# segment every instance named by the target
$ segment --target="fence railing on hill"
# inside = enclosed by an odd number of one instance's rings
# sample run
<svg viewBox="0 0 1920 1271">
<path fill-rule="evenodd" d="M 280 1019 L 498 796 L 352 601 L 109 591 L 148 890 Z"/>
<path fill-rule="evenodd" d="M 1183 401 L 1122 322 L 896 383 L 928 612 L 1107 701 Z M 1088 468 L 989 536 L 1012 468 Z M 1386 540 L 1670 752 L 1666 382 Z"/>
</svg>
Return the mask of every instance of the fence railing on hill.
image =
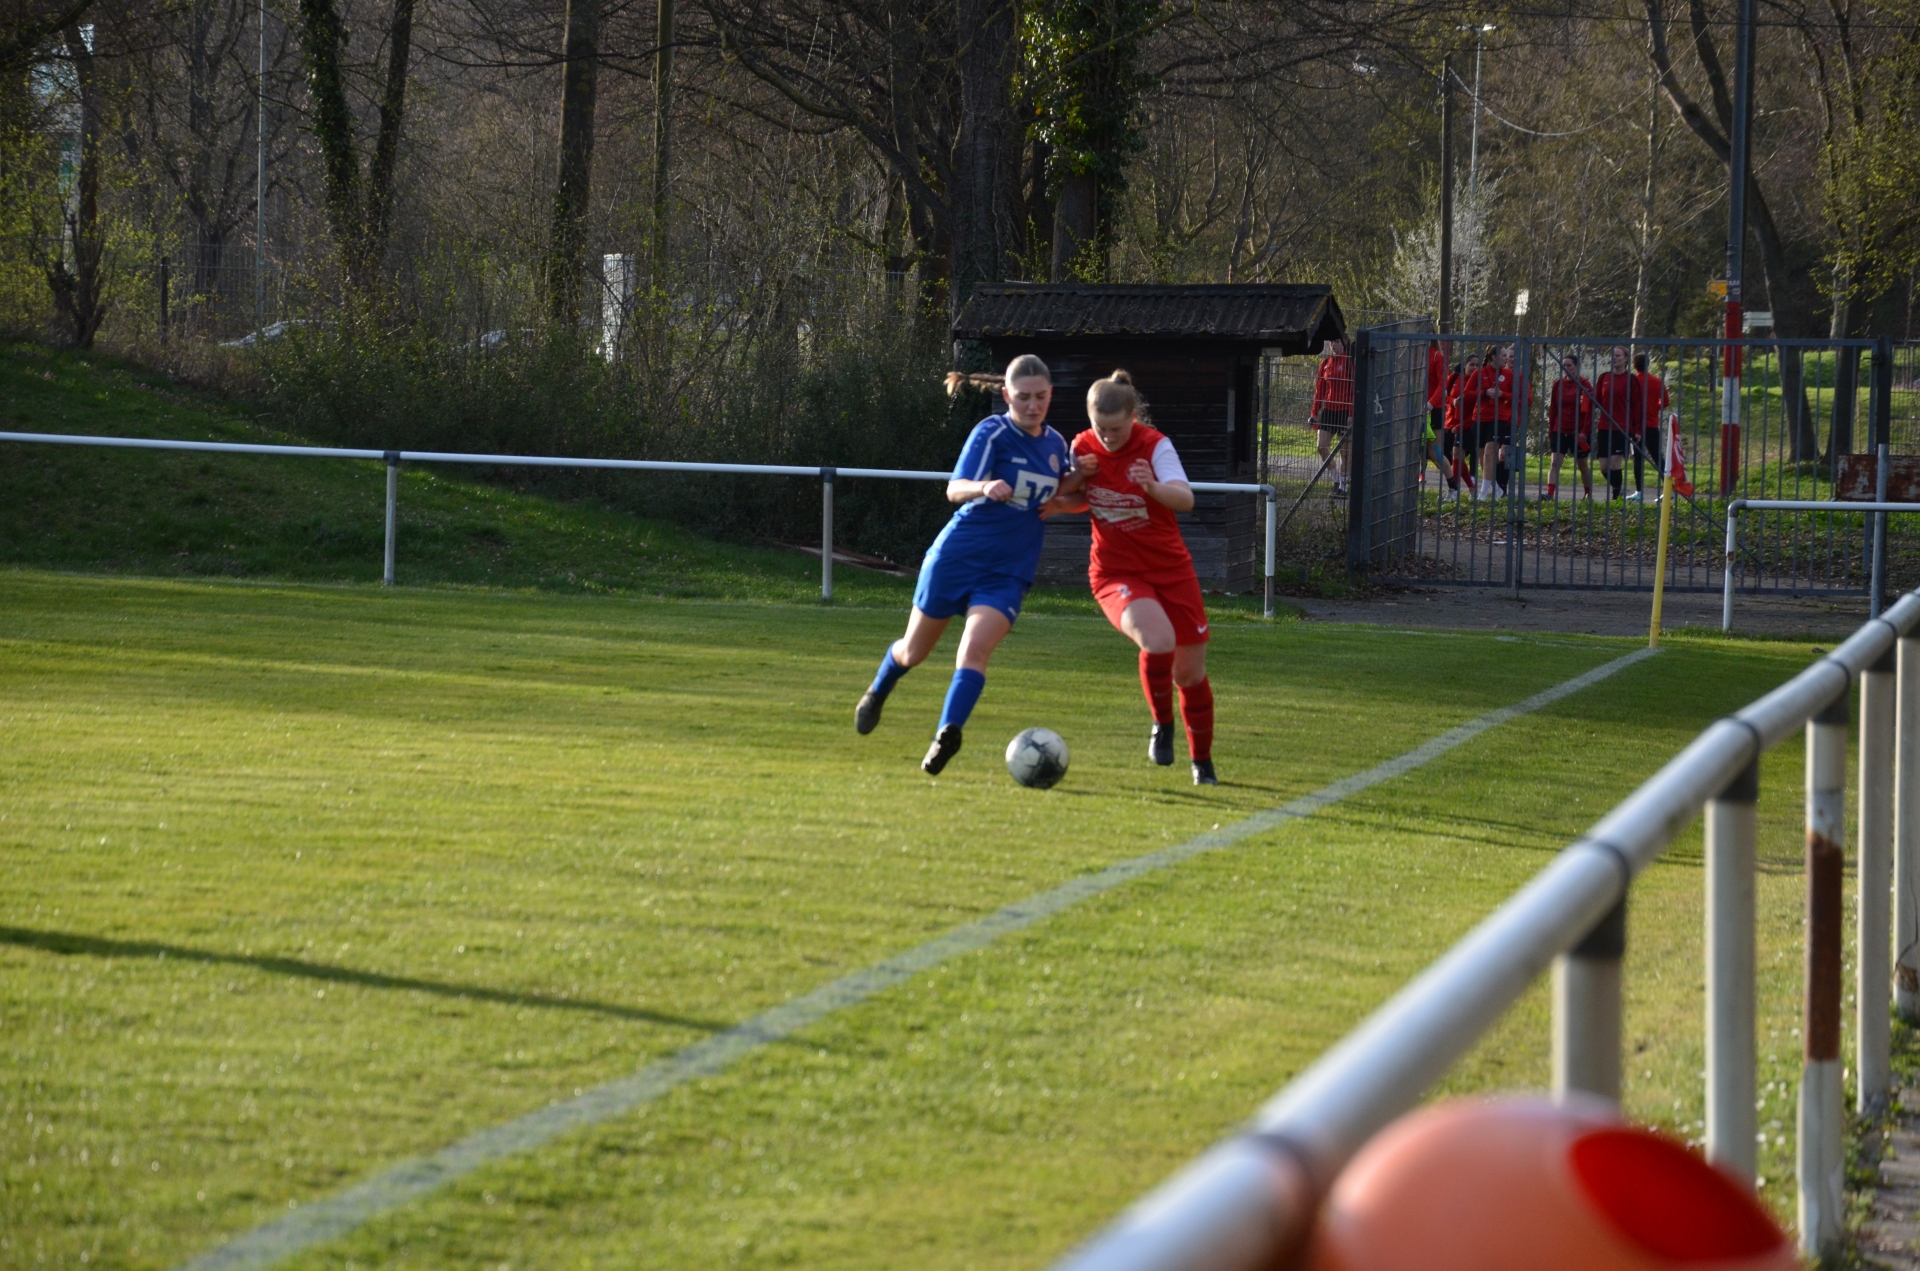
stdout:
<svg viewBox="0 0 1920 1271">
<path fill-rule="evenodd" d="M 1632 879 L 1704 810 L 1706 850 L 1706 1155 L 1724 1170 L 1752 1185 L 1756 1167 L 1755 857 L 1760 756 L 1801 728 L 1806 732 L 1807 950 L 1797 1157 L 1800 1245 L 1810 1255 L 1831 1256 L 1843 1245 L 1842 887 L 1850 692 L 1860 687 L 1857 1014 L 1858 1099 L 1863 1109 L 1883 1103 L 1890 1088 L 1889 994 L 1896 989 L 1902 1017 L 1920 1019 L 1920 637 L 1920 594 L 1910 594 L 1793 679 L 1709 728 L 1558 856 L 1547 868 L 1261 1108 L 1245 1130 L 1212 1149 L 1059 1264 L 1061 1271 L 1255 1271 L 1290 1265 L 1337 1173 L 1371 1136 L 1408 1109 L 1481 1038 L 1551 962 L 1553 1089 L 1620 1099 L 1625 905 Z M 1898 895 L 1897 936 L 1889 928 Z"/>
<path fill-rule="evenodd" d="M 393 586 L 396 574 L 398 475 L 401 463 L 463 464 L 485 466 L 622 470 L 818 478 L 822 493 L 822 601 L 832 600 L 834 572 L 834 485 L 839 478 L 948 482 L 952 474 L 944 471 L 874 469 L 857 467 L 776 465 L 362 449 L 35 433 L 0 432 L 0 442 L 86 446 L 112 448 L 378 461 L 387 467 L 383 583 Z M 1268 484 L 1192 482 L 1195 492 L 1246 493 L 1261 498 L 1265 507 L 1264 614 L 1273 617 L 1275 582 L 1275 489 Z"/>
</svg>

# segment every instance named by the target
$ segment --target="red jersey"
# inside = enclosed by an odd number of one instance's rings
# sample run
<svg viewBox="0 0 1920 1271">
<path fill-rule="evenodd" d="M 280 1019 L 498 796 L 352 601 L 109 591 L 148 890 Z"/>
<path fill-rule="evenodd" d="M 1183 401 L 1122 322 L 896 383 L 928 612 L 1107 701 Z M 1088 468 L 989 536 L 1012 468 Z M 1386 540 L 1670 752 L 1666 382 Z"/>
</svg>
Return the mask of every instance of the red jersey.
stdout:
<svg viewBox="0 0 1920 1271">
<path fill-rule="evenodd" d="M 1468 401 L 1468 417 L 1471 422 L 1480 423 L 1502 418 L 1510 418 L 1510 396 L 1511 374 L 1493 366 L 1483 366 L 1470 377 L 1466 394 Z M 1505 411 L 1499 408 L 1505 403 Z"/>
<path fill-rule="evenodd" d="M 1316 378 L 1310 412 L 1316 416 L 1325 411 L 1350 414 L 1353 407 L 1352 368 L 1350 356 L 1344 353 L 1328 354 L 1321 360 Z"/>
<path fill-rule="evenodd" d="M 1639 425 L 1631 431 L 1641 434 L 1647 428 L 1656 428 L 1660 426 L 1662 413 L 1671 400 L 1663 378 L 1649 373 L 1635 373 L 1640 391 L 1639 402 L 1640 412 Z"/>
<path fill-rule="evenodd" d="M 1136 422 L 1124 444 L 1117 451 L 1107 452 L 1091 427 L 1074 436 L 1072 454 L 1097 456 L 1099 469 L 1084 483 L 1092 531 L 1090 574 L 1096 581 L 1104 575 L 1150 575 L 1192 570 L 1192 561 L 1173 511 L 1147 496 L 1142 486 L 1129 477 L 1129 470 L 1142 461 L 1154 470 L 1156 481 L 1187 480 L 1171 442 L 1155 429 Z"/>
<path fill-rule="evenodd" d="M 1451 430 L 1458 431 L 1462 423 L 1469 385 L 1472 375 L 1463 371 L 1455 371 L 1449 376 L 1446 392 L 1446 410 L 1444 420 L 1444 427 Z"/>
<path fill-rule="evenodd" d="M 1623 431 L 1637 436 L 1642 432 L 1645 388 L 1634 373 L 1607 371 L 1598 376 L 1594 386 L 1595 404 L 1593 417 L 1595 427 Z"/>
<path fill-rule="evenodd" d="M 1437 345 L 1430 345 L 1428 357 L 1426 402 L 1430 410 L 1442 409 L 1449 377 L 1444 357 Z"/>
<path fill-rule="evenodd" d="M 1592 384 L 1583 377 L 1573 378 L 1563 377 L 1556 381 L 1551 392 L 1548 415 L 1551 432 L 1555 434 L 1586 436 L 1591 432 L 1593 411 Z"/>
</svg>

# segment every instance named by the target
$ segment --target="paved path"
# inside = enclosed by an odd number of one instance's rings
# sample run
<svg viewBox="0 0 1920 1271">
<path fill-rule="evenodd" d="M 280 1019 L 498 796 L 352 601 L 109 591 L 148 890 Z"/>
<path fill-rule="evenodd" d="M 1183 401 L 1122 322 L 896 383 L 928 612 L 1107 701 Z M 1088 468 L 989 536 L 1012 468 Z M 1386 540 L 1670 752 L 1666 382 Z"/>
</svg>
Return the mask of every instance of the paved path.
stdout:
<svg viewBox="0 0 1920 1271">
<path fill-rule="evenodd" d="M 1386 625 L 1639 636 L 1647 635 L 1651 605 L 1651 593 L 1521 590 L 1516 600 L 1514 592 L 1485 587 L 1382 588 L 1368 599 L 1336 601 L 1289 597 L 1284 600 L 1312 620 Z M 1868 617 L 1864 596 L 1806 598 L 1737 596 L 1734 630 L 1750 634 L 1830 640 L 1850 634 Z M 1663 627 L 1670 632 L 1689 628 L 1719 631 L 1722 599 L 1718 593 L 1671 593 L 1665 597 Z"/>
</svg>

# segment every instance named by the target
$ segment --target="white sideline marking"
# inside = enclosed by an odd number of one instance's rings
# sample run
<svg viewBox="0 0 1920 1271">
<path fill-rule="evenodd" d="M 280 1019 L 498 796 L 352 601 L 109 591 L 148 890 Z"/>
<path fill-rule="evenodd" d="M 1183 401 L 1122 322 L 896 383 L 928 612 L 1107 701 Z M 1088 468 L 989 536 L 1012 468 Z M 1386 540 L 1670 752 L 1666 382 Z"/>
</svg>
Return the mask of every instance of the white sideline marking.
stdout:
<svg viewBox="0 0 1920 1271">
<path fill-rule="evenodd" d="M 718 1074 L 746 1055 L 927 970 L 1138 878 L 1301 818 L 1424 765 L 1497 726 L 1573 695 L 1655 654 L 1642 648 L 1514 704 L 1486 713 L 1389 760 L 1294 800 L 1175 846 L 1138 856 L 1040 893 L 762 1013 L 630 1075 L 469 1136 L 429 1156 L 403 1162 L 367 1180 L 238 1237 L 182 1265 L 176 1271 L 259 1271 L 312 1247 L 346 1235 L 365 1222 L 493 1162 L 539 1148 L 563 1134 L 619 1116 L 693 1080 Z"/>
</svg>

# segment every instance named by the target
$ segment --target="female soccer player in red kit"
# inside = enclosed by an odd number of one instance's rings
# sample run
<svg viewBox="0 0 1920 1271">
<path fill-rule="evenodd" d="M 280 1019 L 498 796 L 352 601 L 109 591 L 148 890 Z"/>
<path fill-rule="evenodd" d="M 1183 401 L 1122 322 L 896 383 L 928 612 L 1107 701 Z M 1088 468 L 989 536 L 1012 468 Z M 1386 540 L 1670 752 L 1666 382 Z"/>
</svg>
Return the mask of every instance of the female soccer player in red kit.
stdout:
<svg viewBox="0 0 1920 1271">
<path fill-rule="evenodd" d="M 1195 498 L 1171 441 L 1142 420 L 1147 408 L 1126 371 L 1117 371 L 1088 389 L 1088 415 L 1093 426 L 1072 439 L 1075 469 L 1083 478 L 1083 490 L 1055 499 L 1056 511 L 1088 510 L 1093 531 L 1089 574 L 1093 592 L 1111 623 L 1139 646 L 1140 680 L 1154 719 L 1148 753 L 1154 764 L 1173 764 L 1173 691 L 1177 684 L 1195 785 L 1218 785 L 1211 757 L 1215 704 L 1206 671 L 1208 620 L 1195 570 L 1174 514 L 1192 509 Z"/>
</svg>

